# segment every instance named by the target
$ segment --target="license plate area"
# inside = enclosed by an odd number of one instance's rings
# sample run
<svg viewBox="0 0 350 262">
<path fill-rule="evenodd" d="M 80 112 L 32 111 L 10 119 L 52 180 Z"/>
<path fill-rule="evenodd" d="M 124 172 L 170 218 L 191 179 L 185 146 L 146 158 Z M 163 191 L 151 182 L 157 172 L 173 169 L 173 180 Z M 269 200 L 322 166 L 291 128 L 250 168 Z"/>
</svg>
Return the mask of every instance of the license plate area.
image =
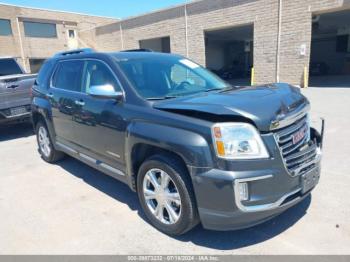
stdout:
<svg viewBox="0 0 350 262">
<path fill-rule="evenodd" d="M 302 194 L 304 194 L 311 190 L 313 188 L 318 184 L 320 177 L 319 167 L 314 168 L 314 169 L 307 173 L 302 175 L 301 178 Z"/>
<path fill-rule="evenodd" d="M 28 113 L 27 109 L 24 107 L 18 107 L 14 108 L 11 108 L 10 110 L 10 114 L 11 116 L 15 116 L 22 115 Z"/>
</svg>

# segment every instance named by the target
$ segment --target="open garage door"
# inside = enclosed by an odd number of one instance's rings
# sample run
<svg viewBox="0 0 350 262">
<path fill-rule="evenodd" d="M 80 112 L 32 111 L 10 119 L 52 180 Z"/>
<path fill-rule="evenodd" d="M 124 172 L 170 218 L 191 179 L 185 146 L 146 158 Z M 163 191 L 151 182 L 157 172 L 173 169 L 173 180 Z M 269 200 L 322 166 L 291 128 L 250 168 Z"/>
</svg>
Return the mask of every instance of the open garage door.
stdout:
<svg viewBox="0 0 350 262">
<path fill-rule="evenodd" d="M 313 18 L 311 51 L 310 64 L 310 86 L 319 87 L 350 87 L 350 10 L 346 11 L 343 11 L 312 16 Z"/>
<path fill-rule="evenodd" d="M 253 25 L 247 25 L 243 26 L 207 31 L 205 33 L 206 57 L 206 67 L 211 70 L 219 76 L 229 82 L 235 85 L 250 85 L 251 68 L 253 67 Z"/>
<path fill-rule="evenodd" d="M 139 43 L 141 49 L 149 49 L 156 52 L 170 53 L 171 52 L 170 43 L 170 37 L 164 37 L 160 38 L 157 38 L 144 40 L 140 40 Z"/>
</svg>

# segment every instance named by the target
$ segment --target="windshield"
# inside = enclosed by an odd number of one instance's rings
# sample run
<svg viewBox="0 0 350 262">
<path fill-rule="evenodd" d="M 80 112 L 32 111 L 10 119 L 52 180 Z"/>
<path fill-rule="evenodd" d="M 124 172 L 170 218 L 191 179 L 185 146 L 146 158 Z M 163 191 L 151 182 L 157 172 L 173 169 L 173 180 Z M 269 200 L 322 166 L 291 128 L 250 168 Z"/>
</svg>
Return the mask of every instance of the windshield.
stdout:
<svg viewBox="0 0 350 262">
<path fill-rule="evenodd" d="M 195 63 L 187 59 L 173 56 L 148 56 L 150 57 L 123 59 L 118 60 L 118 63 L 139 94 L 144 98 L 149 100 L 156 99 L 164 99 L 188 95 L 197 93 L 225 89 L 230 85 L 212 73 Z"/>
<path fill-rule="evenodd" d="M 0 59 L 0 76 L 13 75 L 17 74 L 21 74 L 23 73 L 21 69 L 18 65 L 16 61 L 13 59 Z"/>
</svg>

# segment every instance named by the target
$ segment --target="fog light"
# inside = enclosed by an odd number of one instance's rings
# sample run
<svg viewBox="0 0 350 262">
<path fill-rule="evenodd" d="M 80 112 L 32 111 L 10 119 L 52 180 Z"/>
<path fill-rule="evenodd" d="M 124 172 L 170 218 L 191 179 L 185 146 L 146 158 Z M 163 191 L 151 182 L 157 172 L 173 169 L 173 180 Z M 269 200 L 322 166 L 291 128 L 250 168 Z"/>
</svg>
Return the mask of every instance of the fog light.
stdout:
<svg viewBox="0 0 350 262">
<path fill-rule="evenodd" d="M 238 186 L 240 199 L 242 201 L 245 201 L 249 199 L 248 184 L 249 183 L 239 183 L 239 188 Z"/>
</svg>

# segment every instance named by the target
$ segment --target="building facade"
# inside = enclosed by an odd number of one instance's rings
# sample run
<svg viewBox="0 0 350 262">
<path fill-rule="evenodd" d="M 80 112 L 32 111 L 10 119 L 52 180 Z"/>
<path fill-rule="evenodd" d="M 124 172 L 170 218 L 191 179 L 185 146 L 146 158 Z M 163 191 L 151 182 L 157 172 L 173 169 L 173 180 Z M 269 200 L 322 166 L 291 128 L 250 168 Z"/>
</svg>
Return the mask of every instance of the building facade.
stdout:
<svg viewBox="0 0 350 262">
<path fill-rule="evenodd" d="M 44 59 L 48 58 L 57 52 L 70 49 L 86 47 L 95 47 L 90 38 L 85 40 L 80 35 L 80 33 L 95 27 L 116 22 L 116 19 L 64 12 L 30 8 L 0 4 L 0 57 L 7 56 L 16 57 L 26 70 L 28 72 L 37 72 Z"/>
<path fill-rule="evenodd" d="M 151 42 L 150 47 L 154 47 L 157 39 L 159 44 L 166 38 L 170 39 L 170 51 L 186 56 L 203 65 L 217 70 L 225 66 L 233 71 L 237 68 L 240 73 L 236 77 L 246 77 L 250 74 L 249 67 L 255 67 L 255 83 L 266 83 L 279 81 L 302 85 L 307 81 L 310 68 L 311 47 L 315 22 L 321 15 L 322 21 L 329 21 L 330 25 L 326 24 L 323 31 L 332 30 L 332 35 L 326 32 L 321 36 L 338 39 L 339 34 L 346 35 L 349 43 L 350 23 L 350 16 L 346 13 L 350 6 L 350 0 L 206 0 L 201 0 L 127 19 L 93 29 L 94 42 L 99 50 L 110 51 L 148 47 L 141 45 L 146 41 Z M 347 68 L 350 58 L 344 53 L 342 68 Z M 322 14 L 333 13 L 336 21 L 324 19 Z M 214 48 L 215 45 L 220 45 L 220 41 L 230 43 L 231 47 Z M 342 19 L 337 19 L 337 12 L 346 12 Z M 329 52 L 329 48 L 333 48 L 332 43 L 323 52 Z M 234 46 L 241 46 L 241 51 L 237 52 Z M 234 57 L 231 61 L 225 62 L 230 55 Z M 340 30 L 346 30 L 341 34 Z"/>
<path fill-rule="evenodd" d="M 190 58 L 235 83 L 249 83 L 254 68 L 254 83 L 288 82 L 300 86 L 307 85 L 310 80 L 322 83 L 332 79 L 334 86 L 336 81 L 350 82 L 350 0 L 199 0 L 142 15 L 120 20 L 82 15 L 0 5 L 0 55 L 15 56 L 21 58 L 28 67 L 33 64 L 34 59 L 46 58 L 58 51 L 78 47 L 91 47 L 101 51 L 116 51 L 128 49 L 147 48 L 157 51 L 177 53 Z M 30 22 L 56 25 L 56 36 L 52 27 L 46 25 L 38 31 L 52 37 L 38 37 L 37 27 Z M 10 20 L 12 35 L 1 35 L 2 24 L 6 19 Z"/>
</svg>

